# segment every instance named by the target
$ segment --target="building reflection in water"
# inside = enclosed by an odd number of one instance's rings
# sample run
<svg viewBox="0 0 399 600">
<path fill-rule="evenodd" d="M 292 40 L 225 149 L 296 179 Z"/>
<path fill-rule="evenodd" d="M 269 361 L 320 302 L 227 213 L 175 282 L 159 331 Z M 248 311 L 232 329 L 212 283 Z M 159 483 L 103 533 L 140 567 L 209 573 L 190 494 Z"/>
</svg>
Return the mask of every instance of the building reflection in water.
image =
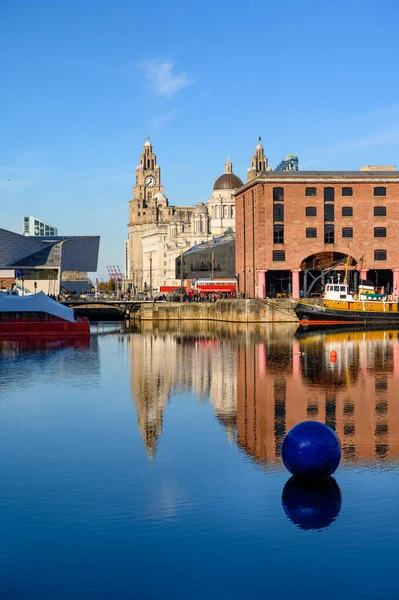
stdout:
<svg viewBox="0 0 399 600">
<path fill-rule="evenodd" d="M 311 419 L 324 422 L 336 431 L 342 443 L 344 460 L 372 461 L 378 459 L 397 459 L 399 455 L 399 410 L 396 403 L 395 390 L 399 381 L 399 344 L 397 331 L 364 331 L 360 332 L 341 332 L 311 336 L 298 340 L 287 340 L 279 337 L 275 342 L 238 347 L 237 374 L 238 385 L 237 420 L 237 442 L 259 463 L 273 462 L 279 459 L 283 439 L 286 432 L 300 421 Z M 332 351 L 336 351 L 336 359 L 330 355 Z"/>
<path fill-rule="evenodd" d="M 395 388 L 399 382 L 399 331 L 376 331 L 323 333 L 296 339 L 293 326 L 244 326 L 202 322 L 196 323 L 143 324 L 141 333 L 128 335 L 131 360 L 131 387 L 138 414 L 138 424 L 149 458 L 154 455 L 162 430 L 163 413 L 170 396 L 182 389 L 194 391 L 201 401 L 211 400 L 218 420 L 226 430 L 227 436 L 257 462 L 263 464 L 279 462 L 282 441 L 286 432 L 298 422 L 309 418 L 325 422 L 337 432 L 343 445 L 343 459 L 349 461 L 396 460 L 399 456 L 399 410 L 396 406 Z M 330 356 L 333 349 L 336 353 L 336 361 Z"/>
<path fill-rule="evenodd" d="M 209 400 L 213 405 L 217 419 L 226 427 L 228 439 L 233 440 L 236 423 L 237 408 L 236 403 L 236 346 L 231 340 L 215 336 L 215 329 L 204 323 L 197 326 L 190 323 L 182 324 L 174 323 L 155 326 L 151 323 L 144 323 L 140 334 L 132 334 L 128 337 L 131 357 L 131 388 L 138 415 L 138 425 L 149 458 L 153 458 L 162 429 L 163 412 L 171 394 L 184 390 L 189 390 L 197 394 L 201 402 Z"/>
</svg>

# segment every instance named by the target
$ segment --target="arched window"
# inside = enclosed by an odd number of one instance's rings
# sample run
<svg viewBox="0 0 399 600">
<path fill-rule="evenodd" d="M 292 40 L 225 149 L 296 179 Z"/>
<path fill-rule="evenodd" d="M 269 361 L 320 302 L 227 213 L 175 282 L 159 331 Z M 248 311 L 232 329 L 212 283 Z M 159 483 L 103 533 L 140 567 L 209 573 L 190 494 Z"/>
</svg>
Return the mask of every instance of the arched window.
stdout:
<svg viewBox="0 0 399 600">
<path fill-rule="evenodd" d="M 284 225 L 274 225 L 274 234 L 273 238 L 274 244 L 284 243 Z"/>
<path fill-rule="evenodd" d="M 334 188 L 332 187 L 325 187 L 324 190 L 324 201 L 334 201 Z"/>
<path fill-rule="evenodd" d="M 385 237 L 386 237 L 386 228 L 384 227 L 375 227 L 374 230 L 374 237 L 380 237 L 378 238 Z"/>
<path fill-rule="evenodd" d="M 351 187 L 343 187 L 342 190 L 342 196 L 353 196 L 353 188 Z"/>
<path fill-rule="evenodd" d="M 374 250 L 374 260 L 376 261 L 387 260 L 387 251 L 385 250 L 376 250 L 378 249 Z"/>
<path fill-rule="evenodd" d="M 282 187 L 274 187 L 273 190 L 273 201 L 284 201 L 284 188 Z"/>
</svg>

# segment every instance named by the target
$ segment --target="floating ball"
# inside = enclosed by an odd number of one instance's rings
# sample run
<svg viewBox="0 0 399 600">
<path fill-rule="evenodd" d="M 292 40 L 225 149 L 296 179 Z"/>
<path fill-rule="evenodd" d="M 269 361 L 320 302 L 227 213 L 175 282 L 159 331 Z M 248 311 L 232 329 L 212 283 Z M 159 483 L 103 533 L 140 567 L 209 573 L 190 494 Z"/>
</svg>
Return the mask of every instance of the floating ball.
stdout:
<svg viewBox="0 0 399 600">
<path fill-rule="evenodd" d="M 340 511 L 342 503 L 342 496 L 341 491 L 335 479 L 331 477 L 320 479 L 305 480 L 295 477 L 291 477 L 285 485 L 282 495 L 282 503 L 283 509 L 287 517 L 298 527 L 304 530 L 308 530 L 315 529 L 319 530 L 327 527 L 336 519 Z"/>
<path fill-rule="evenodd" d="M 282 447 L 282 457 L 285 467 L 295 476 L 305 478 L 316 478 L 327 477 L 336 471 L 341 458 L 341 445 L 338 437 L 331 428 L 322 423 L 314 421 L 304 421 L 293 427 L 286 435 Z"/>
</svg>

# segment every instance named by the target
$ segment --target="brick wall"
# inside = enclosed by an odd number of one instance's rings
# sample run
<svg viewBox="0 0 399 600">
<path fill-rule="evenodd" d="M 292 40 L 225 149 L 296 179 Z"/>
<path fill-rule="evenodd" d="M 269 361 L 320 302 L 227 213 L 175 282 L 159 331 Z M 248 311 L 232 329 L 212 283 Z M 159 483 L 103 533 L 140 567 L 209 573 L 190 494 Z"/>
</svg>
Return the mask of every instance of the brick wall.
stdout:
<svg viewBox="0 0 399 600">
<path fill-rule="evenodd" d="M 373 269 L 394 269 L 399 267 L 399 178 L 390 182 L 379 182 L 375 180 L 358 182 L 346 178 L 335 182 L 328 177 L 302 182 L 277 180 L 277 176 L 274 181 L 258 180 L 244 187 L 236 197 L 236 235 L 237 241 L 236 252 L 237 272 L 239 276 L 239 291 L 254 298 L 256 290 L 256 270 L 287 270 L 298 269 L 305 258 L 319 252 L 339 252 L 345 254 L 351 254 L 358 263 L 364 255 L 364 268 Z M 273 187 L 284 187 L 284 244 L 273 244 Z M 335 193 L 334 208 L 335 244 L 324 244 L 324 187 L 334 187 Z M 285 262 L 273 262 L 272 257 L 273 250 L 285 250 Z M 374 261 L 374 252 L 377 249 L 387 250 L 387 261 Z M 386 227 L 387 238 L 374 238 L 374 227 Z M 377 185 L 386 187 L 386 197 L 374 197 L 374 189 Z M 353 227 L 353 238 L 342 238 L 342 227 Z M 306 206 L 314 206 L 317 210 L 317 217 L 305 217 Z M 386 206 L 386 216 L 374 216 L 374 206 Z M 317 238 L 306 238 L 306 227 L 313 227 L 317 229 Z M 342 207 L 353 207 L 353 217 L 342 217 Z M 306 187 L 316 187 L 316 197 L 305 196 Z M 342 196 L 342 187 L 353 187 L 353 196 Z"/>
</svg>

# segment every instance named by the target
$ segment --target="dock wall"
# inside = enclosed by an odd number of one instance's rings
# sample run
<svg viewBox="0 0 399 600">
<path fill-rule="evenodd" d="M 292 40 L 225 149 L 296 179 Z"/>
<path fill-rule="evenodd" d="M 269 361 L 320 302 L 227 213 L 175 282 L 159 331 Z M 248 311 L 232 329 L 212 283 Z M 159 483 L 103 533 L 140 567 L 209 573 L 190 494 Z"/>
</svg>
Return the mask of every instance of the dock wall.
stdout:
<svg viewBox="0 0 399 600">
<path fill-rule="evenodd" d="M 203 321 L 213 321 L 243 323 L 288 322 L 297 322 L 297 318 L 293 309 L 297 300 L 287 299 L 235 299 L 233 300 L 219 300 L 214 303 L 169 303 L 159 302 L 142 304 L 138 317 L 144 321 L 165 321 L 180 320 Z"/>
</svg>

